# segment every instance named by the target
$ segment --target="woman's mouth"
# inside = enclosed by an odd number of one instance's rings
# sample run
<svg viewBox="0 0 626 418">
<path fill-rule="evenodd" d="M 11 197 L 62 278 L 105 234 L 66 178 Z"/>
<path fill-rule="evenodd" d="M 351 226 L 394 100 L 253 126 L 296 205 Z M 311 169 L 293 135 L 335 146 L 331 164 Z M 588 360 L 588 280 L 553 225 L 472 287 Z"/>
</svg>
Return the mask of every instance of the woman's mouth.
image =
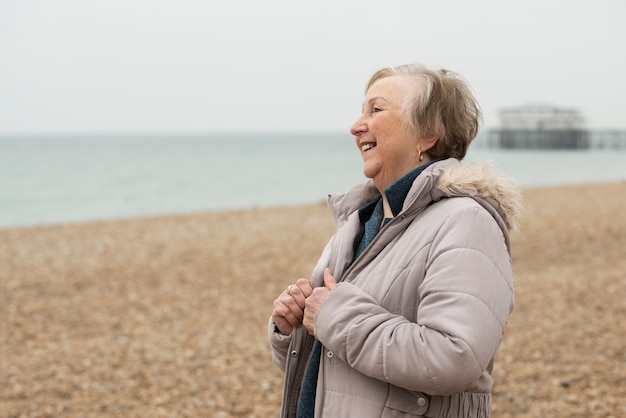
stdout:
<svg viewBox="0 0 626 418">
<path fill-rule="evenodd" d="M 375 147 L 376 147 L 376 143 L 366 143 L 361 145 L 361 150 L 364 152 L 369 150 Z"/>
</svg>

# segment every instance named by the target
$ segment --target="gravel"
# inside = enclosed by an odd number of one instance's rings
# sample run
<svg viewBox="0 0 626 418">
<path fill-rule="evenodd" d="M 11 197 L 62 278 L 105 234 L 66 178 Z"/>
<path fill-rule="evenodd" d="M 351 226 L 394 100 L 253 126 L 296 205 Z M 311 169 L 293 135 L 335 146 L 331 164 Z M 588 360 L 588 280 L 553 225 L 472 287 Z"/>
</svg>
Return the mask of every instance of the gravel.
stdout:
<svg viewBox="0 0 626 418">
<path fill-rule="evenodd" d="M 280 371 L 271 363 L 265 328 L 274 297 L 296 279 L 307 276 L 335 227 L 324 204 L 301 207 L 270 208 L 0 230 L 0 418 L 29 417 L 275 417 L 279 410 L 282 381 Z M 517 298 L 494 371 L 493 417 L 624 417 L 626 408 L 626 183 L 525 189 L 526 210 L 520 233 L 513 237 Z"/>
</svg>

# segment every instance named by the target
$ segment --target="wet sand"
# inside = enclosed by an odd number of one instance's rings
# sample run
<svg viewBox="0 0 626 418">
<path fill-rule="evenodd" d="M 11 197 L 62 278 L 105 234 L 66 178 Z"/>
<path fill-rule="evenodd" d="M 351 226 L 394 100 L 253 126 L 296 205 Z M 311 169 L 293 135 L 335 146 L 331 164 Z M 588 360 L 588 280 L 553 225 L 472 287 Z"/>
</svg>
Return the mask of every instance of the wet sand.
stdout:
<svg viewBox="0 0 626 418">
<path fill-rule="evenodd" d="M 273 298 L 295 279 L 308 274 L 335 227 L 325 205 L 321 204 L 302 207 L 274 208 L 0 230 L 0 417 L 275 417 L 281 394 L 281 375 L 271 362 L 265 329 Z M 494 372 L 494 417 L 626 417 L 626 183 L 619 183 L 524 190 L 525 213 L 520 232 L 513 237 L 517 299 Z"/>
</svg>

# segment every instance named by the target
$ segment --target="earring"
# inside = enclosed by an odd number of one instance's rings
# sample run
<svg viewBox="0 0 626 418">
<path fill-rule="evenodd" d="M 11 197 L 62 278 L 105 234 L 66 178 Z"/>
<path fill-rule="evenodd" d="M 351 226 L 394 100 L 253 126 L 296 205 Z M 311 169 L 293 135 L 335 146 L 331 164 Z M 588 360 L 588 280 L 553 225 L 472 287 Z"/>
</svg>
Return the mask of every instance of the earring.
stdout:
<svg viewBox="0 0 626 418">
<path fill-rule="evenodd" d="M 418 150 L 418 157 L 419 161 L 422 161 L 423 159 L 422 151 L 420 150 Z"/>
</svg>

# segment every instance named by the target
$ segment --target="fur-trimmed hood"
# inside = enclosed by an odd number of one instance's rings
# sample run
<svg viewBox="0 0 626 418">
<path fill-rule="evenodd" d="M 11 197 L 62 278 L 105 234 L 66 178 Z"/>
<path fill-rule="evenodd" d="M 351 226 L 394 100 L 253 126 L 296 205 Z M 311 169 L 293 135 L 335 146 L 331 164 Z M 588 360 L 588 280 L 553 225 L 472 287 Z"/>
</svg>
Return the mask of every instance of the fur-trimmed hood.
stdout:
<svg viewBox="0 0 626 418">
<path fill-rule="evenodd" d="M 486 163 L 462 163 L 455 159 L 451 158 L 434 163 L 428 167 L 417 177 L 405 201 L 403 211 L 420 210 L 431 202 L 450 197 L 470 197 L 476 200 L 496 218 L 505 230 L 513 232 L 517 230 L 519 219 L 521 215 L 522 201 L 521 193 L 511 180 L 498 174 Z M 329 194 L 328 203 L 338 225 L 345 221 L 351 213 L 380 195 L 371 180 L 357 185 L 344 194 Z"/>
<path fill-rule="evenodd" d="M 501 176 L 494 172 L 490 165 L 486 163 L 458 163 L 445 171 L 438 181 L 436 188 L 448 197 L 465 196 L 482 199 L 494 206 L 502 218 L 508 230 L 513 232 L 517 230 L 522 208 L 522 196 L 520 191 L 510 179 Z"/>
</svg>

